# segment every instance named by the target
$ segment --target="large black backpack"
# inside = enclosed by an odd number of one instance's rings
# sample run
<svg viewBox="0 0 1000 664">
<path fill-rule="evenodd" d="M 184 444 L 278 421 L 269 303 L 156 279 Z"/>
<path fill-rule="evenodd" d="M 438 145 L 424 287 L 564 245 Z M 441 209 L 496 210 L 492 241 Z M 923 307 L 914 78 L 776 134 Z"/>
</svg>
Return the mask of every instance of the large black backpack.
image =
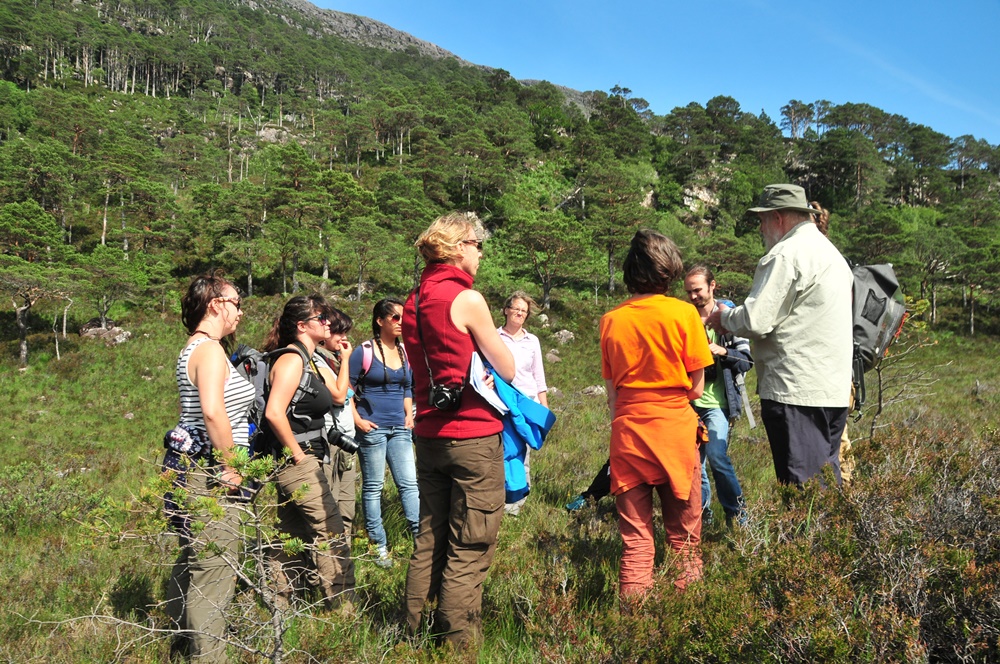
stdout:
<svg viewBox="0 0 1000 664">
<path fill-rule="evenodd" d="M 907 317 L 905 304 L 898 281 L 891 264 L 854 266 L 852 270 L 854 278 L 853 293 L 853 381 L 855 389 L 855 410 L 860 411 L 865 402 L 866 396 L 864 373 L 878 366 L 889 347 L 898 336 Z"/>
<path fill-rule="evenodd" d="M 270 367 L 277 358 L 286 353 L 296 352 L 301 356 L 303 363 L 303 372 L 299 383 L 286 412 L 289 417 L 295 417 L 295 407 L 302 397 L 311 392 L 309 385 L 309 373 L 307 369 L 310 359 L 305 351 L 297 345 L 292 347 L 281 347 L 267 353 L 263 353 L 244 344 L 240 344 L 230 358 L 237 372 L 255 386 L 255 399 L 248 414 L 250 449 L 250 457 L 274 453 L 274 438 L 270 433 L 264 416 L 269 389 L 268 376 Z"/>
</svg>

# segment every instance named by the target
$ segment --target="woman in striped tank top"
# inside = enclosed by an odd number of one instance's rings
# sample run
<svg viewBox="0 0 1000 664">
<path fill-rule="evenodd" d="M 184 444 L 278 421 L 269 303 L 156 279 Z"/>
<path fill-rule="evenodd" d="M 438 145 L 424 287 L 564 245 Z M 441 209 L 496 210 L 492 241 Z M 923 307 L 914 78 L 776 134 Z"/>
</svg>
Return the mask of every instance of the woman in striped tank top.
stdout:
<svg viewBox="0 0 1000 664">
<path fill-rule="evenodd" d="M 185 510 L 185 506 L 172 505 L 169 515 L 174 523 L 180 523 L 181 554 L 174 566 L 168 587 L 167 612 L 178 629 L 190 630 L 190 655 L 199 662 L 225 662 L 226 606 L 235 593 L 239 543 L 239 510 L 237 506 L 242 478 L 232 466 L 234 449 L 248 444 L 247 413 L 254 399 L 254 386 L 238 375 L 220 341 L 233 334 L 242 317 L 240 298 L 233 284 L 217 275 L 205 275 L 194 278 L 182 300 L 182 320 L 190 335 L 178 359 L 176 374 L 181 404 L 180 423 L 197 437 L 210 442 L 210 446 L 193 458 L 168 449 L 163 466 L 178 473 L 174 484 L 186 488 L 188 506 L 204 496 L 213 496 L 224 509 L 222 517 L 212 517 L 204 510 Z M 185 526 L 192 518 L 203 522 L 206 526 L 195 535 Z M 192 461 L 207 461 L 205 468 L 194 465 Z"/>
</svg>

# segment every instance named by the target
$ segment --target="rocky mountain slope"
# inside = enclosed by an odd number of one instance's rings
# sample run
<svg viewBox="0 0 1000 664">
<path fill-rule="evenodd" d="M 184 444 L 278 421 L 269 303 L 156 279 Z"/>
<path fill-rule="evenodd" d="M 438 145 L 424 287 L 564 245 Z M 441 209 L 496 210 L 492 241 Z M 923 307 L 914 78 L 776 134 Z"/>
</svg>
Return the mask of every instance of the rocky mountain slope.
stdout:
<svg viewBox="0 0 1000 664">
<path fill-rule="evenodd" d="M 266 4 L 273 10 L 280 13 L 282 5 L 292 8 L 318 26 L 323 33 L 336 35 L 344 39 L 363 46 L 393 51 L 402 51 L 414 48 L 419 54 L 437 58 L 451 58 L 467 65 L 473 65 L 454 54 L 434 44 L 417 38 L 378 21 L 365 17 L 327 9 L 322 9 L 311 3 L 303 0 L 246 0 L 246 5 L 259 10 Z M 308 31 L 315 31 L 314 27 L 303 25 L 292 15 L 282 15 L 286 22 L 292 24 L 297 24 Z"/>
</svg>

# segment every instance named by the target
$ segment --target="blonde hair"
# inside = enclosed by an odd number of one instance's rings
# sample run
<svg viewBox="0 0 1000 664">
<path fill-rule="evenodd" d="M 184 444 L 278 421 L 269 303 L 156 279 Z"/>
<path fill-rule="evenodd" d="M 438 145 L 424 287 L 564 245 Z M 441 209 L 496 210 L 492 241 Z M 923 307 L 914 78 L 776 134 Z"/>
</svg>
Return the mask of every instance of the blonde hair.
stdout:
<svg viewBox="0 0 1000 664">
<path fill-rule="evenodd" d="M 417 239 L 414 244 L 424 259 L 425 263 L 443 263 L 459 259 L 462 254 L 462 243 L 470 229 L 475 230 L 474 224 L 463 214 L 456 212 L 452 212 L 437 218 Z"/>
<path fill-rule="evenodd" d="M 809 204 L 815 211 L 812 216 L 813 221 L 824 236 L 828 236 L 828 231 L 830 214 L 828 210 L 822 207 L 818 201 L 811 201 Z"/>
</svg>

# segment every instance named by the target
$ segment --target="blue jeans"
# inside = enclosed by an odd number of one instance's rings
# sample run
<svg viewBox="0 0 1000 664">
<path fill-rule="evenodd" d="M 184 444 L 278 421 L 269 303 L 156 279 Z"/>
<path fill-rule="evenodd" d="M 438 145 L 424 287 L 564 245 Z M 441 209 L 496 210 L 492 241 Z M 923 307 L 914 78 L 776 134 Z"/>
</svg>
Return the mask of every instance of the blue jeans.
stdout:
<svg viewBox="0 0 1000 664">
<path fill-rule="evenodd" d="M 370 540 L 377 545 L 384 546 L 388 544 L 381 514 L 381 500 L 387 462 L 401 499 L 405 516 L 414 535 L 419 531 L 419 495 L 411 431 L 402 426 L 376 428 L 367 433 L 357 430 L 359 446 L 358 453 L 362 475 L 362 502 L 367 533 Z"/>
<path fill-rule="evenodd" d="M 711 486 L 709 482 L 707 467 L 710 465 L 715 482 L 719 501 L 723 506 L 726 516 L 731 518 L 740 515 L 743 511 L 742 490 L 728 454 L 728 443 L 729 423 L 723 411 L 718 408 L 709 408 L 695 407 L 695 409 L 708 428 L 708 443 L 701 446 L 700 451 L 702 466 L 702 509 L 708 508 L 711 501 Z"/>
</svg>

